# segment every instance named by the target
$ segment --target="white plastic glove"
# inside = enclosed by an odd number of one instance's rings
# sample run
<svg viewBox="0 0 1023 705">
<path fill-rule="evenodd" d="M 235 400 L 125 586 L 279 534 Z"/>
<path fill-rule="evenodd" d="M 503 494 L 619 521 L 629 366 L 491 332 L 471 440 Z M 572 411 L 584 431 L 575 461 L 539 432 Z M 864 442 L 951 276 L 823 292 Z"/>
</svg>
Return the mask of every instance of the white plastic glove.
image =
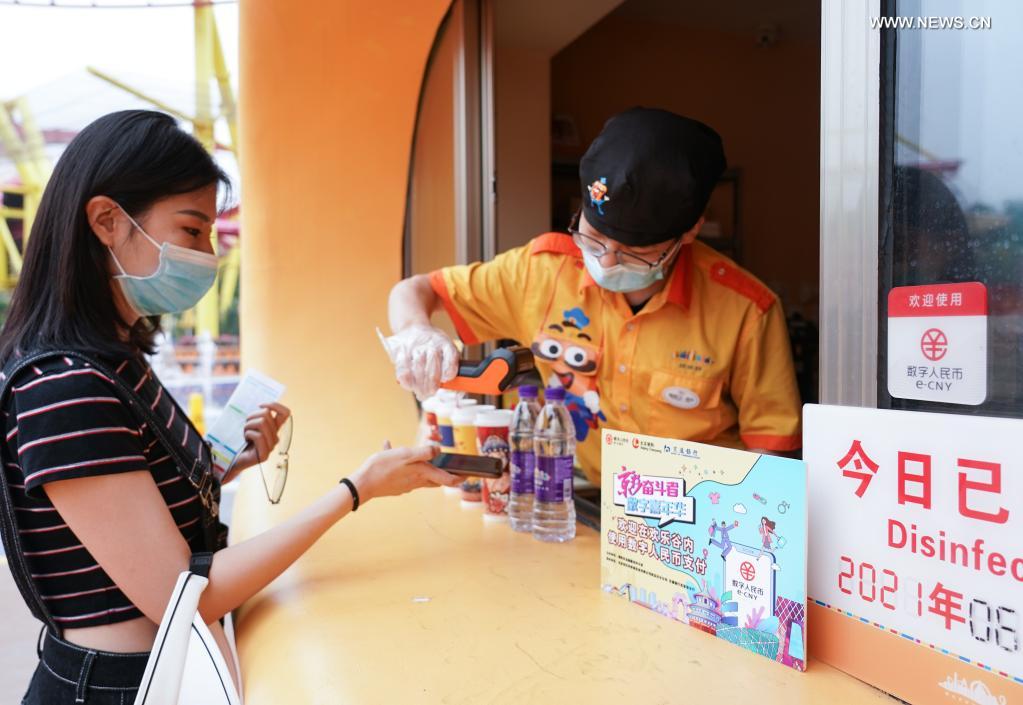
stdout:
<svg viewBox="0 0 1023 705">
<path fill-rule="evenodd" d="M 452 340 L 442 331 L 431 326 L 414 325 L 405 328 L 394 335 L 382 339 L 395 367 L 396 378 L 403 388 L 413 392 L 421 402 L 434 394 L 442 383 L 452 379 L 457 375 L 460 356 Z"/>
</svg>

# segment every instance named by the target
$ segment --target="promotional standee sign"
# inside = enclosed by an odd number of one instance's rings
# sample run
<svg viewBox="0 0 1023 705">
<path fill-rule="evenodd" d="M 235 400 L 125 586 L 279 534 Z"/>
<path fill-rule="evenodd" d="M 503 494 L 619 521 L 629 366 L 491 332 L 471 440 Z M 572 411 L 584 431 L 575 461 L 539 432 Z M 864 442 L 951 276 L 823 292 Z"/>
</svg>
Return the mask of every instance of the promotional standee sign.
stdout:
<svg viewBox="0 0 1023 705">
<path fill-rule="evenodd" d="M 602 433 L 602 582 L 604 590 L 627 598 L 661 614 L 796 669 L 806 669 L 806 468 L 800 461 L 605 429 Z"/>
<path fill-rule="evenodd" d="M 807 405 L 804 415 L 804 456 L 809 470 L 810 526 L 809 592 L 815 656 L 909 702 L 939 702 L 1005 705 L 1023 702 L 1023 459 L 1018 445 L 1023 432 L 1022 420 L 885 410 Z"/>
</svg>

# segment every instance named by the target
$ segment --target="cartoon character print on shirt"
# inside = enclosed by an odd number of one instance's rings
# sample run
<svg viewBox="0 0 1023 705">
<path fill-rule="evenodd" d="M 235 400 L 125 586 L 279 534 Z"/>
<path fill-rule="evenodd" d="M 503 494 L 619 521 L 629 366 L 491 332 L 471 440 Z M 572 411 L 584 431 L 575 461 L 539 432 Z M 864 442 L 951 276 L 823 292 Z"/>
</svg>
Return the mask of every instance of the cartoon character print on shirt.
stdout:
<svg viewBox="0 0 1023 705">
<path fill-rule="evenodd" d="M 531 346 L 531 350 L 537 358 L 552 365 L 552 374 L 548 381 L 548 385 L 565 387 L 566 393 L 566 405 L 572 417 L 578 442 L 584 441 L 591 430 L 598 429 L 600 421 L 607 421 L 601 409 L 596 377 L 601 349 L 586 330 L 591 322 L 580 307 L 564 310 L 561 322 L 547 322 L 538 333 Z"/>
</svg>

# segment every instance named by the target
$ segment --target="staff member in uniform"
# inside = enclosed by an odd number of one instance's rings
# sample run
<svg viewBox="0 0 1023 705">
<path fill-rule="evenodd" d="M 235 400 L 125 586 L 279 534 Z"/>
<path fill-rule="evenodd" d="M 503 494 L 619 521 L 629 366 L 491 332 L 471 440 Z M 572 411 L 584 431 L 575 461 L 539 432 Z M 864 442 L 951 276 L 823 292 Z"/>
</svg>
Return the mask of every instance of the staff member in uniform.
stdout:
<svg viewBox="0 0 1023 705">
<path fill-rule="evenodd" d="M 457 373 L 458 352 L 446 334 L 431 325 L 430 315 L 443 306 L 466 345 L 508 337 L 530 345 L 546 381 L 565 387 L 578 441 L 577 460 L 591 481 L 600 482 L 599 427 L 611 428 L 767 452 L 787 452 L 800 448 L 800 406 L 784 316 L 778 298 L 752 275 L 696 239 L 711 192 L 726 167 L 720 135 L 703 123 L 662 110 L 635 108 L 610 118 L 579 164 L 584 203 L 569 229 L 572 234 L 546 233 L 487 262 L 448 267 L 401 281 L 391 291 L 389 311 L 398 382 L 422 399 Z"/>
</svg>

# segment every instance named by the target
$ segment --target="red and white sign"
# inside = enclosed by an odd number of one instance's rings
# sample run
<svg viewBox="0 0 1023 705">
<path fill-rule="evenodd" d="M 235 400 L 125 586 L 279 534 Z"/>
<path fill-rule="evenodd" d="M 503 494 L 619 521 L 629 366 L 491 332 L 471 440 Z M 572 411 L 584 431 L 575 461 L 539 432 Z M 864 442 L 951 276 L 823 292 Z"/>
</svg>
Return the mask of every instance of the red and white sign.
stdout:
<svg viewBox="0 0 1023 705">
<path fill-rule="evenodd" d="M 945 695 L 938 685 L 954 675 L 978 681 L 992 693 L 1023 695 L 1023 478 L 1023 460 L 1018 441 L 1023 435 L 1023 420 L 829 406 L 806 405 L 804 413 L 804 455 L 809 475 L 809 600 L 818 607 L 814 617 L 814 652 L 822 659 L 910 702 L 940 702 Z M 898 662 L 908 665 L 896 678 L 883 664 Z"/>
<path fill-rule="evenodd" d="M 981 282 L 894 287 L 888 296 L 888 390 L 892 397 L 970 405 L 979 405 L 987 398 L 987 290 Z"/>
</svg>

